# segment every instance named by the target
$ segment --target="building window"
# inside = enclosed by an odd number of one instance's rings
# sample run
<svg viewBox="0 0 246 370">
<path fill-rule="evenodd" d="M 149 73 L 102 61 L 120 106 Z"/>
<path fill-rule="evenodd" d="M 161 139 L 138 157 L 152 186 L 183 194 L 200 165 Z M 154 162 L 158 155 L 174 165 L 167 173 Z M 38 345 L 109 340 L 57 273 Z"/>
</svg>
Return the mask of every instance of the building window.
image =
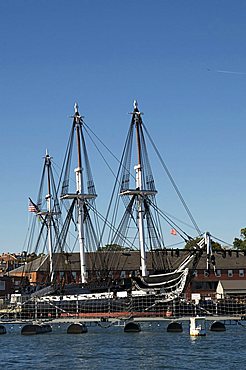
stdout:
<svg viewBox="0 0 246 370">
<path fill-rule="evenodd" d="M 5 281 L 0 281 L 0 290 L 3 291 L 5 290 Z"/>
<path fill-rule="evenodd" d="M 228 277 L 233 277 L 233 270 L 228 270 Z"/>
<path fill-rule="evenodd" d="M 203 286 L 203 283 L 199 281 L 193 281 L 192 284 L 192 289 L 193 291 L 198 290 L 202 290 Z"/>
<path fill-rule="evenodd" d="M 244 271 L 245 270 L 241 269 L 239 271 L 239 277 L 244 277 Z"/>
<path fill-rule="evenodd" d="M 193 275 L 195 277 L 199 276 L 198 275 L 198 271 L 196 270 L 194 270 Z"/>
<path fill-rule="evenodd" d="M 218 269 L 216 271 L 216 276 L 219 277 L 221 276 L 221 271 L 222 270 Z"/>
</svg>

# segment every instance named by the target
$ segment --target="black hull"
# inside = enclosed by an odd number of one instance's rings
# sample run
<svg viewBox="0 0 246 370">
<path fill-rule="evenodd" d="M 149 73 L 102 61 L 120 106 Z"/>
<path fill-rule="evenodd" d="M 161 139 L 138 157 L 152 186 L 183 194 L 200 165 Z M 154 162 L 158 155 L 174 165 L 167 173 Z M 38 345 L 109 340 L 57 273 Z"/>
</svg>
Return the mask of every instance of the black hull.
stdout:
<svg viewBox="0 0 246 370">
<path fill-rule="evenodd" d="M 122 316 L 127 315 L 131 315 L 136 313 L 140 316 L 141 314 L 146 315 L 164 315 L 168 309 L 169 305 L 167 302 L 159 302 L 153 294 L 153 296 L 132 298 L 133 297 L 99 299 L 81 300 L 72 300 L 67 301 L 62 299 L 58 301 L 51 300 L 49 301 L 29 301 L 23 304 L 21 312 L 22 318 L 27 318 L 34 317 L 39 318 L 75 316 L 77 315 L 81 316 L 85 315 L 86 316 L 104 316 L 117 314 L 119 316 L 122 312 Z"/>
<path fill-rule="evenodd" d="M 186 301 L 177 299 L 170 302 L 161 301 L 161 296 L 151 295 L 149 296 L 135 297 L 113 298 L 82 300 L 65 300 L 61 299 L 57 301 L 52 300 L 48 301 L 41 301 L 35 300 L 24 303 L 18 313 L 14 313 L 14 310 L 10 311 L 10 316 L 14 316 L 23 319 L 43 319 L 73 317 L 83 317 L 87 318 L 94 317 L 128 317 L 132 316 L 155 317 L 172 317 L 209 316 L 229 316 L 246 317 L 246 302 L 237 302 L 234 300 L 223 300 L 216 302 L 210 301 L 201 302 L 197 305 Z"/>
<path fill-rule="evenodd" d="M 46 297 L 46 301 L 36 300 L 29 300 L 23 304 L 16 314 L 13 308 L 9 313 L 10 316 L 22 319 L 44 319 L 70 317 L 123 317 L 135 316 L 152 317 L 172 317 L 209 316 L 235 316 L 239 317 L 246 316 L 246 300 L 239 302 L 236 300 L 228 299 L 217 301 L 203 301 L 198 304 L 191 303 L 184 300 L 178 299 L 168 302 L 162 300 L 162 296 L 156 295 L 115 298 L 85 299 L 83 300 L 70 298 L 66 300 L 62 297 L 57 300 Z"/>
</svg>

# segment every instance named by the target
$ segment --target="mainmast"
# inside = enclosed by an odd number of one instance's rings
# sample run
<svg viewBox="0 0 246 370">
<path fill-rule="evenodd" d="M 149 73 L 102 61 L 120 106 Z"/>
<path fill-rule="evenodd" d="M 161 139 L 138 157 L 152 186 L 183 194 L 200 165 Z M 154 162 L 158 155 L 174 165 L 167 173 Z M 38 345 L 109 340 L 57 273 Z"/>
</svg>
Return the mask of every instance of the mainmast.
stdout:
<svg viewBox="0 0 246 370">
<path fill-rule="evenodd" d="M 145 222 L 145 216 L 147 212 L 146 205 L 146 201 L 149 196 L 154 196 L 157 192 L 154 187 L 152 179 L 152 174 L 150 173 L 144 178 L 143 158 L 144 156 L 146 161 L 146 153 L 143 157 L 143 150 L 146 151 L 145 144 L 143 137 L 142 128 L 142 122 L 141 113 L 138 109 L 138 105 L 137 101 L 134 101 L 134 111 L 130 114 L 132 114 L 131 128 L 135 127 L 136 135 L 137 157 L 137 163 L 134 167 L 136 172 L 135 177 L 135 184 L 136 188 L 132 189 L 126 188 L 122 190 L 120 194 L 123 196 L 131 196 L 135 198 L 137 211 L 137 218 L 138 234 L 140 254 L 141 262 L 140 261 L 141 270 L 141 274 L 143 277 L 148 276 L 146 255 L 146 251 L 145 228 L 144 226 Z M 127 174 L 123 178 L 129 177 Z M 125 161 L 129 163 L 129 160 Z"/>
<path fill-rule="evenodd" d="M 144 210 L 143 199 L 141 195 L 142 190 L 142 176 L 141 153 L 141 147 L 139 130 L 142 122 L 141 119 L 141 114 L 138 109 L 137 101 L 134 101 L 134 107 L 133 118 L 136 130 L 137 153 L 138 159 L 138 164 L 134 168 L 136 171 L 136 190 L 138 191 L 137 195 L 138 213 L 138 218 L 139 240 L 139 244 L 141 260 L 141 264 L 142 276 L 147 276 L 148 274 L 147 270 L 146 255 L 145 246 L 144 223 Z"/>
<path fill-rule="evenodd" d="M 86 282 L 86 273 L 85 252 L 85 248 L 84 225 L 84 211 L 83 207 L 84 203 L 84 198 L 77 198 L 78 219 L 77 224 L 78 222 L 78 233 L 80 253 L 80 258 L 81 280 L 82 284 Z M 75 169 L 76 183 L 76 193 L 81 196 L 84 193 L 83 190 L 82 163 L 81 156 L 81 146 L 80 144 L 81 140 L 80 133 L 80 129 L 82 124 L 82 120 L 80 115 L 78 111 L 78 105 L 79 104 L 75 103 L 74 108 L 75 112 L 74 117 L 75 128 L 76 132 L 77 146 L 77 151 L 78 165 Z"/>
<path fill-rule="evenodd" d="M 45 165 L 47 169 L 47 187 L 48 193 L 45 198 L 46 199 L 48 216 L 47 219 L 48 240 L 48 247 L 50 266 L 50 281 L 52 284 L 54 276 L 53 265 L 53 256 L 52 235 L 52 217 L 51 196 L 51 183 L 50 174 L 51 162 L 51 158 L 49 155 L 47 150 L 46 149 L 45 164 Z"/>
<path fill-rule="evenodd" d="M 75 173 L 76 189 L 76 193 L 68 193 L 68 184 L 69 180 L 67 179 L 64 180 L 64 190 L 61 199 L 74 199 L 77 210 L 77 224 L 79 245 L 80 255 L 80 260 L 81 280 L 82 284 L 86 283 L 87 281 L 86 265 L 85 254 L 86 249 L 85 246 L 85 222 L 88 215 L 88 211 L 87 204 L 88 200 L 96 198 L 95 190 L 91 176 L 90 169 L 88 169 L 88 160 L 86 152 L 84 138 L 82 132 L 83 120 L 79 113 L 78 109 L 78 105 L 79 104 L 75 103 L 74 108 L 75 112 L 73 118 L 73 129 L 75 133 L 76 137 L 77 155 L 77 166 L 74 171 Z M 89 192 L 85 193 L 84 186 L 83 170 L 84 170 L 82 162 L 84 159 L 86 173 L 90 177 L 87 182 Z M 70 152 L 67 162 L 67 166 L 70 166 Z M 83 153 L 86 158 L 81 157 Z M 71 141 L 71 147 L 72 145 L 72 140 Z"/>
</svg>

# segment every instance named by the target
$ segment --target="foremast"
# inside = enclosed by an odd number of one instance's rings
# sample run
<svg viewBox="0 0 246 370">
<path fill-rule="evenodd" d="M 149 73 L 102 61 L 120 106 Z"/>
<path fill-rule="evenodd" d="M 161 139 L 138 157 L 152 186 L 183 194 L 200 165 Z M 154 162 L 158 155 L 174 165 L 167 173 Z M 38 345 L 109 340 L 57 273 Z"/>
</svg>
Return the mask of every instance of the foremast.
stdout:
<svg viewBox="0 0 246 370">
<path fill-rule="evenodd" d="M 49 261 L 49 283 L 54 283 L 54 252 L 56 251 L 57 241 L 59 233 L 59 218 L 61 214 L 59 202 L 57 196 L 57 190 L 52 169 L 52 158 L 46 149 L 46 153 L 44 157 L 44 162 L 38 196 L 37 203 L 34 203 L 29 197 L 29 211 L 34 212 L 38 221 L 42 221 L 37 224 L 41 225 L 35 245 L 35 253 L 41 250 L 47 249 Z M 31 246 L 33 252 L 33 233 L 31 233 L 28 244 Z M 44 241 L 44 246 L 42 249 L 40 244 Z M 44 189 L 46 189 L 46 195 L 43 194 Z"/>
</svg>

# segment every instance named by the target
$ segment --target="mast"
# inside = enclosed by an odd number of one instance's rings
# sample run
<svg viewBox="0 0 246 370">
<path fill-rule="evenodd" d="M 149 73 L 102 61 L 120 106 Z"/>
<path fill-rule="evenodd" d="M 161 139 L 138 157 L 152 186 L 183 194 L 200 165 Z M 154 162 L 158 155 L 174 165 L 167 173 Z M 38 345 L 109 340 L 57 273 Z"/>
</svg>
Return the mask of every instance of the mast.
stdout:
<svg viewBox="0 0 246 370">
<path fill-rule="evenodd" d="M 207 257 L 206 262 L 207 274 L 211 273 L 210 272 L 211 264 L 211 262 L 215 271 L 215 258 L 213 254 L 211 240 L 211 236 L 209 232 L 205 232 L 204 235 L 205 244 L 206 248 Z"/>
<path fill-rule="evenodd" d="M 134 110 L 132 113 L 131 130 L 135 128 L 136 134 L 137 158 L 137 163 L 134 167 L 135 171 L 135 189 L 131 189 L 128 187 L 129 179 L 129 175 L 127 165 L 123 169 L 124 173 L 122 177 L 124 179 L 128 178 L 127 186 L 122 188 L 121 193 L 120 191 L 121 196 L 129 196 L 135 201 L 137 212 L 137 218 L 136 222 L 138 227 L 138 234 L 140 255 L 140 259 L 141 274 L 143 277 L 148 276 L 147 265 L 145 231 L 145 224 L 147 221 L 145 215 L 150 211 L 146 209 L 145 203 L 148 197 L 155 196 L 157 192 L 154 186 L 154 182 L 150 181 L 149 180 L 149 184 L 147 179 L 152 179 L 152 175 L 149 165 L 148 168 L 148 173 L 144 173 L 144 168 L 143 157 L 146 163 L 147 156 L 145 144 L 142 131 L 142 122 L 141 113 L 138 109 L 138 105 L 137 101 L 134 101 Z M 130 158 L 127 157 L 132 152 L 130 147 L 128 149 L 128 153 L 124 163 L 130 164 Z M 131 146 L 132 141 L 130 138 L 128 146 Z M 143 156 L 143 149 L 145 153 Z"/>
<path fill-rule="evenodd" d="M 129 244 L 134 248 L 134 244 L 137 236 L 139 246 L 140 256 L 140 268 L 142 277 L 148 276 L 149 272 L 147 268 L 147 250 L 152 253 L 151 270 L 163 270 L 170 269 L 168 261 L 157 261 L 153 253 L 155 249 L 159 249 L 164 246 L 164 242 L 160 224 L 160 220 L 155 197 L 157 192 L 148 154 L 146 142 L 144 133 L 146 129 L 142 119 L 142 113 L 139 111 L 137 101 L 134 101 L 134 107 L 130 126 L 128 132 L 121 160 L 121 166 L 117 180 L 119 183 L 120 194 L 123 198 L 123 202 L 125 206 L 125 211 L 113 236 L 110 243 L 123 246 Z M 135 176 L 131 175 L 132 164 L 134 164 Z M 132 185 L 132 177 L 135 179 Z M 133 148 L 135 142 L 135 150 Z"/>
<path fill-rule="evenodd" d="M 92 178 L 91 171 L 89 167 L 88 160 L 83 133 L 82 134 L 83 121 L 82 116 L 79 114 L 77 102 L 74 106 L 73 125 L 71 139 L 70 141 L 64 180 L 63 183 L 64 184 L 62 192 L 61 199 L 73 199 L 75 202 L 75 206 L 77 210 L 77 224 L 80 258 L 81 283 L 84 284 L 87 282 L 86 264 L 85 254 L 86 250 L 86 222 L 89 218 L 87 205 L 89 200 L 93 200 L 96 196 L 94 185 Z M 72 153 L 73 137 L 74 133 L 76 137 L 77 161 L 77 166 L 74 170 L 75 174 L 76 189 L 75 193 L 68 193 L 69 183 L 69 174 L 70 162 Z M 84 188 L 84 186 L 87 174 L 87 194 Z M 83 169 L 83 162 L 85 167 Z M 83 175 L 84 170 L 85 170 L 85 174 Z"/>
<path fill-rule="evenodd" d="M 155 189 L 154 182 L 147 154 L 145 142 L 143 135 L 141 112 L 139 113 L 137 101 L 134 101 L 134 109 L 132 113 L 132 118 L 129 132 L 126 144 L 126 150 L 124 155 L 121 178 L 121 188 L 120 195 L 130 197 L 130 201 L 126 209 L 126 213 L 131 219 L 133 209 L 137 209 L 137 218 L 136 220 L 139 243 L 140 257 L 140 264 L 141 274 L 143 277 L 148 276 L 147 265 L 145 228 L 151 229 L 153 236 L 157 239 L 157 234 L 153 231 L 154 227 L 150 213 L 149 206 L 147 205 L 149 198 L 155 196 L 157 192 Z M 135 188 L 130 188 L 130 168 L 132 149 L 132 137 L 135 130 L 136 133 L 137 163 L 134 167 L 135 173 Z M 125 235 L 123 230 L 117 233 L 119 235 Z M 123 221 L 121 225 L 125 226 L 127 224 Z"/>
<path fill-rule="evenodd" d="M 47 251 L 49 262 L 49 273 L 50 283 L 54 282 L 54 252 L 56 251 L 57 241 L 59 233 L 59 221 L 61 213 L 57 195 L 57 190 L 52 168 L 52 158 L 46 149 L 40 185 L 36 204 L 29 198 L 31 207 L 28 211 L 34 212 L 38 221 L 39 229 L 35 244 L 35 254 L 39 249 L 43 252 L 45 248 Z M 33 243 L 34 228 L 30 234 L 28 243 L 31 247 Z M 44 243 L 43 247 L 40 243 Z M 44 188 L 45 190 L 45 196 L 44 193 Z"/>
<path fill-rule="evenodd" d="M 84 199 L 77 198 L 78 220 L 78 234 L 79 242 L 80 258 L 81 280 L 82 284 L 86 283 L 86 272 L 85 253 L 85 249 L 84 226 L 84 212 L 83 208 L 84 204 Z M 81 147 L 80 143 L 81 141 L 80 133 L 81 117 L 78 111 L 78 105 L 79 104 L 75 103 L 74 108 L 75 111 L 74 118 L 76 134 L 77 144 L 77 151 L 78 165 L 75 169 L 76 185 L 76 192 L 79 196 L 83 194 L 83 183 L 82 170 Z"/>
<path fill-rule="evenodd" d="M 135 125 L 136 131 L 137 152 L 138 160 L 138 164 L 134 168 L 136 171 L 136 190 L 138 191 L 137 198 L 137 205 L 138 203 L 137 212 L 138 216 L 137 217 L 138 221 L 139 237 L 139 246 L 140 250 L 141 266 L 142 276 L 146 276 L 148 275 L 146 259 L 145 243 L 144 224 L 144 211 L 143 198 L 141 194 L 142 190 L 143 190 L 142 185 L 142 174 L 141 153 L 141 149 L 140 136 L 139 131 L 141 123 L 141 114 L 138 109 L 138 105 L 136 99 L 134 102 L 134 108 L 133 117 Z"/>
<path fill-rule="evenodd" d="M 51 183 L 50 176 L 51 158 L 49 155 L 47 150 L 46 149 L 45 164 L 45 165 L 47 169 L 47 185 L 48 193 L 45 198 L 46 199 L 48 216 L 47 219 L 48 242 L 49 261 L 50 265 L 50 280 L 52 284 L 54 276 L 53 265 L 53 256 L 52 235 L 52 228 L 51 221 L 52 217 L 51 200 Z"/>
</svg>

